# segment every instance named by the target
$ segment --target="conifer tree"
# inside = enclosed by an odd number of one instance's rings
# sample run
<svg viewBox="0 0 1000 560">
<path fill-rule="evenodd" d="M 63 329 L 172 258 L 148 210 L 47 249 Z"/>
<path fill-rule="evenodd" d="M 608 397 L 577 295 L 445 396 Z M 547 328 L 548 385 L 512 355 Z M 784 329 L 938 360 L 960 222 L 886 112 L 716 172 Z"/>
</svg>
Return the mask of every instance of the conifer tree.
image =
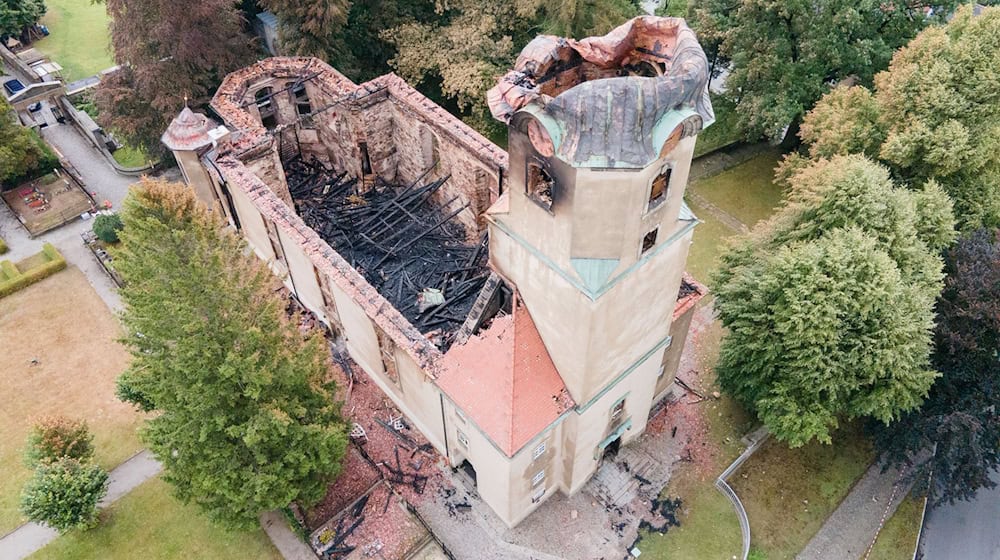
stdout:
<svg viewBox="0 0 1000 560">
<path fill-rule="evenodd" d="M 119 234 L 123 248 L 116 252 L 115 266 L 126 282 L 123 288 L 125 339 L 134 359 L 120 383 L 130 389 L 123 392 L 156 412 L 140 434 L 165 467 L 165 477 L 182 500 L 195 502 L 214 519 L 231 526 L 253 526 L 260 512 L 285 506 L 294 501 L 311 502 L 323 497 L 327 484 L 338 473 L 348 437 L 328 375 L 329 355 L 322 335 L 303 335 L 285 313 L 286 300 L 275 292 L 276 280 L 264 264 L 246 252 L 244 243 L 195 198 L 192 190 L 182 185 L 146 179 L 126 199 L 121 216 L 126 227 Z"/>
</svg>

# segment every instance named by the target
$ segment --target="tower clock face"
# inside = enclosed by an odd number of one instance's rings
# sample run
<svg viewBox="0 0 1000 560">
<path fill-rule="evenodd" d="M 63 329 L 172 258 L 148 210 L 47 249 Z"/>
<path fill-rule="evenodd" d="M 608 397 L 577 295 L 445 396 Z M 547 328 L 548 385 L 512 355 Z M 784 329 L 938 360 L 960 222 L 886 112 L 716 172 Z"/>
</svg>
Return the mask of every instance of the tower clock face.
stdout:
<svg viewBox="0 0 1000 560">
<path fill-rule="evenodd" d="M 529 139 L 538 153 L 545 157 L 550 157 L 554 155 L 554 145 L 548 133 L 537 120 L 530 120 L 527 128 Z"/>
</svg>

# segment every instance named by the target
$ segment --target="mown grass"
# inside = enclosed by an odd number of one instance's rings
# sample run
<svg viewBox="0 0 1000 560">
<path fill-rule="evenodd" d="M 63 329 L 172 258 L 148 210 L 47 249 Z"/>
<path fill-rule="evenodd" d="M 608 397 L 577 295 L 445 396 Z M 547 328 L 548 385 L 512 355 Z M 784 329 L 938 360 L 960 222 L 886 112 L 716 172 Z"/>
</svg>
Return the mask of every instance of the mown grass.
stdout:
<svg viewBox="0 0 1000 560">
<path fill-rule="evenodd" d="M 93 75 L 114 65 L 111 53 L 109 26 L 110 21 L 104 2 L 92 2 L 88 0 L 46 0 L 48 11 L 40 22 L 49 28 L 50 35 L 34 43 L 33 46 L 63 67 L 63 76 L 68 81 L 78 80 Z"/>
<path fill-rule="evenodd" d="M 900 505 L 897 510 L 887 522 L 879 534 L 868 560 L 909 560 L 913 558 L 922 518 L 924 499 L 909 495 Z"/>
<path fill-rule="evenodd" d="M 785 195 L 783 189 L 773 183 L 774 172 L 782 153 L 775 149 L 766 151 L 743 163 L 718 174 L 693 183 L 689 186 L 690 190 L 739 220 L 751 229 L 755 223 L 772 215 Z"/>
<path fill-rule="evenodd" d="M 802 550 L 848 493 L 856 480 L 860 478 L 874 458 L 873 450 L 857 426 L 853 424 L 842 428 L 833 435 L 834 444 L 827 445 L 814 442 L 794 450 L 772 438 L 730 478 L 730 484 L 741 498 L 749 518 L 753 546 L 761 551 L 768 560 L 791 560 Z"/>
<path fill-rule="evenodd" d="M 121 165 L 128 168 L 135 168 L 145 166 L 148 161 L 148 156 L 143 150 L 126 145 L 114 152 L 113 155 L 114 159 Z"/>
<path fill-rule="evenodd" d="M 33 560 L 166 560 L 189 559 L 234 560 L 281 560 L 280 556 L 261 529 L 245 532 L 231 532 L 214 525 L 193 505 L 183 505 L 171 495 L 169 485 L 157 478 L 143 484 L 101 513 L 101 525 L 89 531 L 72 531 L 62 536 L 29 558 Z"/>
</svg>

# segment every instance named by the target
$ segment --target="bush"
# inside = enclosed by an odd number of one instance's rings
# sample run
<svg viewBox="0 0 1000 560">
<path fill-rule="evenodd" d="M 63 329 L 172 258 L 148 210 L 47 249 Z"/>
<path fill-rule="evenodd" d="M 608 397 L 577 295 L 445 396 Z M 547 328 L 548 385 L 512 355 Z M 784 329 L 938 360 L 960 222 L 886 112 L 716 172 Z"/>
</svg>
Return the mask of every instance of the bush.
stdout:
<svg viewBox="0 0 1000 560">
<path fill-rule="evenodd" d="M 9 248 L 5 241 L 1 238 L 0 239 L 0 254 L 4 254 L 4 253 L 8 252 Z"/>
<path fill-rule="evenodd" d="M 78 420 L 72 420 L 61 417 L 47 417 L 36 424 L 28 438 L 25 460 L 29 467 L 36 467 L 43 464 L 55 463 L 64 458 L 69 458 L 84 462 L 88 462 L 94 455 L 93 438 L 86 423 Z"/>
<path fill-rule="evenodd" d="M 10 261 L 4 261 L 0 264 L 7 279 L 0 282 L 0 299 L 16 292 L 57 272 L 66 268 L 66 261 L 58 251 L 50 244 L 46 243 L 43 247 L 43 252 L 48 260 L 46 263 L 26 271 L 18 271 Z"/>
<path fill-rule="evenodd" d="M 111 244 L 119 242 L 118 233 L 124 227 L 121 219 L 117 213 L 111 214 L 99 214 L 95 219 L 92 228 L 94 233 L 101 241 Z"/>
<path fill-rule="evenodd" d="M 109 474 L 98 466 L 83 464 L 75 459 L 64 458 L 52 464 L 40 464 L 24 489 L 21 498 L 21 512 L 32 521 L 45 524 L 62 532 L 75 528 L 93 528 L 97 522 L 97 504 L 107 491 Z"/>
</svg>

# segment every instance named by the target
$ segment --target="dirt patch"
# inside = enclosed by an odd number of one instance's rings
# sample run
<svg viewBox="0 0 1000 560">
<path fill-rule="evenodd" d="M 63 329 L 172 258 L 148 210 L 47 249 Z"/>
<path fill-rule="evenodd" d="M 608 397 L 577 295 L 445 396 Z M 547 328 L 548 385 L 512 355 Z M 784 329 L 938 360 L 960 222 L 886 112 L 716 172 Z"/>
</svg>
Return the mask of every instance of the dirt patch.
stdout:
<svg viewBox="0 0 1000 560">
<path fill-rule="evenodd" d="M 0 301 L 0 404 L 0 499 L 0 534 L 13 528 L 22 521 L 16 506 L 20 489 L 31 473 L 21 461 L 25 439 L 34 421 L 42 415 L 59 414 L 88 421 L 94 435 L 98 461 L 105 467 L 111 468 L 141 449 L 135 432 L 143 417 L 114 396 L 115 379 L 129 364 L 129 354 L 116 341 L 121 335 L 120 324 L 77 268 L 71 267 Z"/>
<path fill-rule="evenodd" d="M 93 203 L 81 186 L 66 172 L 51 174 L 3 193 L 4 200 L 31 235 L 37 235 L 74 220 L 84 213 L 93 209 Z"/>
</svg>

